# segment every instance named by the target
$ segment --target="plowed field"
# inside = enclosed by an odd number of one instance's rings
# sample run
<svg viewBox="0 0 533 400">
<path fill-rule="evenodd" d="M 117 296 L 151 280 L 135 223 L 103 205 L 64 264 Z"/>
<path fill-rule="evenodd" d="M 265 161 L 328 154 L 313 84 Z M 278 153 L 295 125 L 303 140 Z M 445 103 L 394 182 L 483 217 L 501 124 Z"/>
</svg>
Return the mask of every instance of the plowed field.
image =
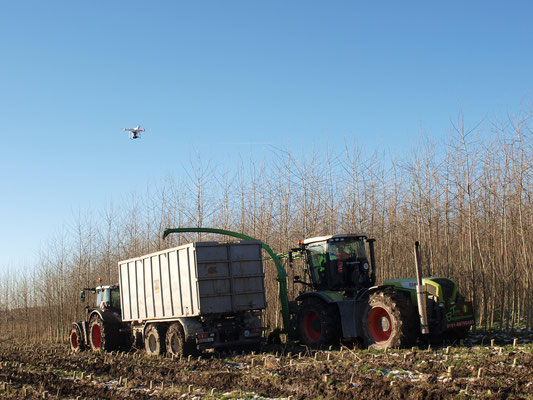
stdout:
<svg viewBox="0 0 533 400">
<path fill-rule="evenodd" d="M 483 344 L 465 346 L 399 350 L 380 352 L 343 347 L 328 351 L 311 351 L 294 346 L 270 346 L 265 353 L 225 354 L 211 353 L 198 357 L 179 359 L 148 357 L 139 352 L 121 353 L 93 353 L 88 351 L 77 354 L 71 353 L 66 344 L 24 344 L 7 341 L 0 343 L 0 399 L 144 399 L 281 398 L 306 399 L 310 398 L 345 399 L 425 398 L 432 399 L 471 397 L 502 399 L 513 398 L 533 399 L 533 346 L 529 340 L 521 340 L 516 344 L 493 344 L 488 340 Z"/>
</svg>

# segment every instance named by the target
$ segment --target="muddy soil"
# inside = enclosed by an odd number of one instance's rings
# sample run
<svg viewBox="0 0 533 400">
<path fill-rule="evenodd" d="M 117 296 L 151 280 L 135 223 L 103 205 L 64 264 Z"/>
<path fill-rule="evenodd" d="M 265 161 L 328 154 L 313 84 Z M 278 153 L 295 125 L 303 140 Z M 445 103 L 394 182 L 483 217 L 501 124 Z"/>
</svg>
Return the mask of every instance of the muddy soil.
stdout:
<svg viewBox="0 0 533 400">
<path fill-rule="evenodd" d="M 484 341 L 466 346 L 381 351 L 361 350 L 345 347 L 324 351 L 311 351 L 295 346 L 268 346 L 265 353 L 221 354 L 215 353 L 180 359 L 149 357 L 140 352 L 119 353 L 85 352 L 73 354 L 65 344 L 36 343 L 25 344 L 8 341 L 0 342 L 0 399 L 145 399 L 280 398 L 305 399 L 313 398 L 334 399 L 352 399 L 356 398 L 379 399 L 438 399 L 478 397 L 496 399 L 533 399 L 533 343 L 521 340 L 516 345 Z"/>
</svg>

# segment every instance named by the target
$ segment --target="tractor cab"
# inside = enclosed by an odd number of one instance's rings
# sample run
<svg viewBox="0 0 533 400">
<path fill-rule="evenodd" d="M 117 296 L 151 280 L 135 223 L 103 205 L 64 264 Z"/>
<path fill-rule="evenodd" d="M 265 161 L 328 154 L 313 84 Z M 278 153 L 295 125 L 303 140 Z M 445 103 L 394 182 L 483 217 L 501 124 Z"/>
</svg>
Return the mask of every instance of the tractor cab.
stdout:
<svg viewBox="0 0 533 400">
<path fill-rule="evenodd" d="M 300 241 L 300 251 L 304 252 L 307 260 L 308 271 L 311 279 L 313 288 L 319 291 L 324 290 L 354 292 L 362 288 L 370 287 L 375 279 L 375 275 L 371 272 L 369 262 L 365 249 L 365 240 L 371 244 L 374 240 L 368 240 L 364 234 L 338 234 L 311 238 Z M 371 260 L 373 262 L 373 248 L 370 244 Z"/>
<path fill-rule="evenodd" d="M 86 298 L 85 291 L 93 293 L 96 293 L 96 303 L 94 307 L 88 307 L 89 310 L 99 309 L 102 311 L 120 311 L 120 290 L 118 285 L 110 285 L 106 286 L 99 286 L 95 288 L 86 288 L 81 291 L 80 296 L 83 303 Z"/>
<path fill-rule="evenodd" d="M 112 310 L 120 310 L 120 291 L 118 285 L 113 286 L 101 286 L 96 288 L 96 306 L 103 310 L 109 309 Z"/>
</svg>

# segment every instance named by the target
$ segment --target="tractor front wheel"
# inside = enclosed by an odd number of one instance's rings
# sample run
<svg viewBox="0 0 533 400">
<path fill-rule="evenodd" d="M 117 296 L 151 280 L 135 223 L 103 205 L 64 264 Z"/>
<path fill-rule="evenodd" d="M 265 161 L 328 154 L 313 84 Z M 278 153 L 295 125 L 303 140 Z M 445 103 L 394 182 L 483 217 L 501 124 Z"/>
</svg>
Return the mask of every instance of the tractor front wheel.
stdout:
<svg viewBox="0 0 533 400">
<path fill-rule="evenodd" d="M 400 293 L 389 290 L 372 293 L 368 302 L 363 311 L 361 323 L 363 338 L 367 346 L 377 349 L 407 347 L 413 345 L 417 338 L 418 332 L 417 318 L 416 308 L 411 305 L 408 297 Z"/>
<path fill-rule="evenodd" d="M 77 353 L 82 351 L 85 350 L 85 344 L 83 338 L 82 333 L 78 325 L 76 323 L 72 328 L 70 335 L 70 347 L 73 352 Z"/>
<path fill-rule="evenodd" d="M 339 325 L 336 311 L 332 307 L 317 299 L 305 299 L 299 308 L 297 314 L 297 327 L 298 335 L 302 344 L 314 348 L 335 344 L 339 341 L 339 335 L 338 331 Z"/>
</svg>

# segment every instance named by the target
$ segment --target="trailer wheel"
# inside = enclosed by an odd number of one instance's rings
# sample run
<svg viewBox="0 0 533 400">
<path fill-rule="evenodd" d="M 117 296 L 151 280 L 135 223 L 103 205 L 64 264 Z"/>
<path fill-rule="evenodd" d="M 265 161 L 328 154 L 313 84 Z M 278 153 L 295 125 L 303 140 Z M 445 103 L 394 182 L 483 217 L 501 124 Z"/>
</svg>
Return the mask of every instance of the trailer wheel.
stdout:
<svg viewBox="0 0 533 400">
<path fill-rule="evenodd" d="M 144 340 L 145 350 L 148 355 L 163 355 L 165 351 L 164 330 L 162 326 L 158 324 L 150 324 L 145 331 Z"/>
<path fill-rule="evenodd" d="M 167 355 L 172 356 L 178 356 L 180 355 L 185 356 L 195 354 L 196 346 L 192 343 L 185 341 L 185 335 L 182 326 L 178 323 L 173 323 L 167 331 L 166 335 L 165 340 Z"/>
<path fill-rule="evenodd" d="M 93 317 L 89 324 L 89 340 L 90 346 L 93 351 L 97 351 L 102 350 L 109 351 L 114 350 L 118 341 L 118 331 L 114 325 L 104 323 L 102 319 L 98 317 Z"/>
<path fill-rule="evenodd" d="M 300 340 L 304 345 L 315 348 L 337 343 L 339 339 L 339 335 L 338 330 L 339 324 L 336 311 L 320 300 L 314 299 L 306 299 L 299 308 L 297 314 L 297 329 Z"/>
<path fill-rule="evenodd" d="M 376 349 L 395 348 L 411 346 L 416 341 L 418 334 L 417 312 L 405 295 L 392 291 L 388 290 L 378 292 L 371 294 L 368 302 L 363 311 L 361 321 L 362 331 L 366 346 Z"/>
<path fill-rule="evenodd" d="M 74 324 L 71 331 L 70 336 L 70 347 L 73 352 L 77 353 L 82 351 L 85 350 L 85 345 L 81 331 L 78 325 Z"/>
</svg>

